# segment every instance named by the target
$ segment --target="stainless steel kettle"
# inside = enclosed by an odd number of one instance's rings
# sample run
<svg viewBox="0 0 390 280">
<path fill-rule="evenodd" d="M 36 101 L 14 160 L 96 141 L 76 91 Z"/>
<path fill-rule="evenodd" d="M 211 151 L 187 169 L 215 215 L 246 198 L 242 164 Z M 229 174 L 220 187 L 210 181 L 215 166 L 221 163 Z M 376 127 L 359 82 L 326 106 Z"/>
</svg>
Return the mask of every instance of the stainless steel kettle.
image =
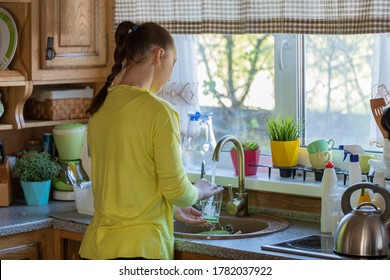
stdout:
<svg viewBox="0 0 390 280">
<path fill-rule="evenodd" d="M 357 257 L 380 258 L 384 258 L 388 256 L 389 250 L 389 233 L 385 223 L 386 219 L 390 216 L 390 193 L 384 188 L 372 183 L 363 182 L 351 185 L 343 194 L 341 204 L 344 214 L 346 214 L 340 222 L 336 230 L 334 238 L 334 252 L 339 254 Z M 387 204 L 384 210 L 378 208 L 373 204 L 369 202 L 362 203 L 353 210 L 350 203 L 350 197 L 353 192 L 363 188 L 370 189 L 377 193 L 381 194 Z"/>
</svg>

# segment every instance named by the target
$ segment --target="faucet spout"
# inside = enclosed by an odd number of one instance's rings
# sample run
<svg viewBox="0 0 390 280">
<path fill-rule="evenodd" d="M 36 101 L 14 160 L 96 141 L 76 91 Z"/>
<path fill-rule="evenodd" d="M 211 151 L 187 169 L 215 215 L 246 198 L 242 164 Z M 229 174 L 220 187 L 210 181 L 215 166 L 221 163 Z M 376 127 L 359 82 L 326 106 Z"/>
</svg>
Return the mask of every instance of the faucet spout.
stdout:
<svg viewBox="0 0 390 280">
<path fill-rule="evenodd" d="M 245 190 L 244 171 L 244 153 L 243 148 L 239 140 L 235 136 L 231 135 L 224 135 L 218 142 L 214 150 L 212 161 L 219 161 L 220 154 L 224 145 L 228 142 L 232 142 L 235 146 L 237 151 L 238 163 L 238 186 L 239 192 L 237 193 L 237 197 L 232 199 L 227 205 L 227 211 L 232 214 L 235 214 L 239 216 L 244 216 L 248 215 L 248 195 Z"/>
</svg>

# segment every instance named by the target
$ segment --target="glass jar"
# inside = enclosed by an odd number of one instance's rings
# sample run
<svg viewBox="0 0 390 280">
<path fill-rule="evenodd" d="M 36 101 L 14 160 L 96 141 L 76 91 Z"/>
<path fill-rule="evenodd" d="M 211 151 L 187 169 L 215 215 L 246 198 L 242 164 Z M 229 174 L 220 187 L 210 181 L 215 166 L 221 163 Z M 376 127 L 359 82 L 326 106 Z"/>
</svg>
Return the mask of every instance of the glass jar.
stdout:
<svg viewBox="0 0 390 280">
<path fill-rule="evenodd" d="M 187 132 L 184 138 L 183 147 L 183 162 L 185 167 L 193 169 L 200 170 L 201 168 L 202 161 L 205 161 L 205 168 L 210 169 L 212 165 L 212 157 L 216 144 L 215 138 L 213 130 L 212 119 L 212 113 L 198 112 L 188 112 L 188 121 Z"/>
<path fill-rule="evenodd" d="M 26 141 L 26 150 L 29 151 L 34 151 L 41 152 L 42 150 L 42 141 L 38 139 L 31 139 Z"/>
</svg>

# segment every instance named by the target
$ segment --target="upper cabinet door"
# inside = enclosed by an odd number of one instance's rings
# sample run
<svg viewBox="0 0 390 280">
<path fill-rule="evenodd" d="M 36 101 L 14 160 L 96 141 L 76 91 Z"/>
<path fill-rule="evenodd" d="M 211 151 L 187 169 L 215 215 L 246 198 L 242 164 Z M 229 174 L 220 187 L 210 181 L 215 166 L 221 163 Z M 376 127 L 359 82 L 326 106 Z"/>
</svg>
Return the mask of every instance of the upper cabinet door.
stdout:
<svg viewBox="0 0 390 280">
<path fill-rule="evenodd" d="M 79 68 L 85 68 L 105 66 L 107 62 L 106 6 L 104 0 L 41 0 L 41 29 L 40 48 L 41 52 L 40 59 L 42 69 Z"/>
</svg>

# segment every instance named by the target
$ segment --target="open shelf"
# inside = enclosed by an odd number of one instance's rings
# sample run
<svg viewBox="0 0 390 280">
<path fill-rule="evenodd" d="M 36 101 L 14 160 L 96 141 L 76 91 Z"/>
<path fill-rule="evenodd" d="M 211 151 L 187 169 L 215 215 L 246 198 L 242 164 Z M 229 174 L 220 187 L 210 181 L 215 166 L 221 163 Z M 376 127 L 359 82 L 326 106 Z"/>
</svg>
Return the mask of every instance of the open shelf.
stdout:
<svg viewBox="0 0 390 280">
<path fill-rule="evenodd" d="M 1 124 L 0 122 L 0 130 L 6 130 L 13 129 L 14 128 L 12 124 Z"/>
<path fill-rule="evenodd" d="M 88 119 L 73 119 L 69 120 L 65 120 L 51 121 L 31 120 L 25 120 L 25 124 L 24 128 L 42 127 L 45 126 L 53 126 L 65 123 L 87 123 L 88 121 Z"/>
<path fill-rule="evenodd" d="M 0 2 L 5 3 L 31 3 L 31 0 L 3 0 Z"/>
<path fill-rule="evenodd" d="M 13 70 L 3 70 L 5 71 L 0 71 L 0 87 L 22 86 L 24 86 L 26 83 L 25 76 L 20 73 L 20 72 Z"/>
</svg>

